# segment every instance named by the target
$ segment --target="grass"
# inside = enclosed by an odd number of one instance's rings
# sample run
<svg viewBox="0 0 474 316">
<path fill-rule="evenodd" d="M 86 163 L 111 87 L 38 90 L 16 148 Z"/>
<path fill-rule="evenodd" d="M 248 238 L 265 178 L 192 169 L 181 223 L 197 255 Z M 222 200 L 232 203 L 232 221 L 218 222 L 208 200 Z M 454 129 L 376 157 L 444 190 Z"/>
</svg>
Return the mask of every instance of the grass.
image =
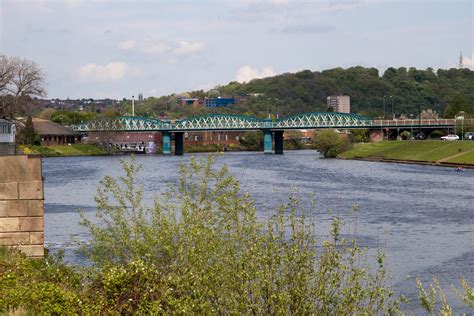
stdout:
<svg viewBox="0 0 474 316">
<path fill-rule="evenodd" d="M 386 141 L 374 143 L 365 143 L 357 144 L 350 150 L 338 155 L 342 158 L 376 158 L 402 160 L 416 161 L 437 162 L 441 161 L 446 162 L 464 163 L 469 164 L 474 164 L 474 142 L 470 141 L 439 141 L 428 140 L 424 141 Z"/>
<path fill-rule="evenodd" d="M 75 144 L 71 145 L 59 145 L 49 146 L 21 145 L 20 148 L 25 154 L 39 154 L 45 157 L 50 157 L 73 156 L 85 156 L 104 155 L 108 153 L 106 151 L 94 145 L 82 144 Z"/>
</svg>

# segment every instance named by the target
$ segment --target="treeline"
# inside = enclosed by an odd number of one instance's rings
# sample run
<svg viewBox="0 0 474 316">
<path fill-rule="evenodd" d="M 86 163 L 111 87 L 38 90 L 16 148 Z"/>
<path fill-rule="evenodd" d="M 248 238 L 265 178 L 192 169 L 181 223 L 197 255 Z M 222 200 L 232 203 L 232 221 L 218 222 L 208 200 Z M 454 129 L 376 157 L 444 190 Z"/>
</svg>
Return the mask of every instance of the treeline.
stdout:
<svg viewBox="0 0 474 316">
<path fill-rule="evenodd" d="M 383 114 L 384 101 L 386 116 L 391 116 L 393 103 L 394 112 L 399 115 L 418 114 L 418 108 L 436 110 L 442 117 L 455 96 L 461 97 L 466 112 L 472 113 L 474 104 L 474 72 L 468 69 L 434 70 L 430 68 L 423 70 L 401 67 L 397 69 L 389 67 L 381 77 L 377 68 L 366 68 L 358 66 L 346 69 L 338 68 L 317 72 L 306 70 L 294 74 L 289 73 L 263 79 L 253 80 L 245 84 L 234 82 L 219 88 L 222 93 L 239 95 L 255 93 L 264 95 L 252 99 L 246 106 L 248 111 L 261 115 L 266 111 L 267 103 L 271 113 L 285 116 L 305 112 L 327 110 L 326 100 L 327 96 L 339 94 L 349 95 L 351 99 L 351 112 L 372 116 L 379 116 Z"/>
<path fill-rule="evenodd" d="M 231 82 L 226 85 L 218 86 L 207 92 L 200 90 L 156 98 L 150 97 L 137 105 L 136 112 L 145 115 L 155 114 L 172 118 L 211 113 L 235 113 L 263 117 L 270 115 L 274 117 L 288 116 L 304 112 L 327 111 L 326 97 L 332 95 L 342 94 L 351 96 L 351 112 L 374 117 L 383 115 L 385 102 L 385 115 L 392 118 L 392 108 L 397 117 L 401 115 L 418 117 L 418 110 L 432 109 L 441 116 L 451 117 L 462 109 L 468 114 L 474 113 L 474 71 L 467 69 L 433 69 L 419 70 L 415 68 L 388 68 L 382 75 L 377 68 L 366 68 L 359 66 L 345 69 L 337 68 L 315 72 L 308 70 L 295 73 L 288 73 L 262 79 L 256 79 L 246 83 Z M 217 109 L 184 107 L 179 102 L 179 97 L 195 98 L 237 96 L 247 96 L 252 95 L 245 103 Z M 129 101 L 123 101 L 122 109 L 130 108 Z"/>
</svg>

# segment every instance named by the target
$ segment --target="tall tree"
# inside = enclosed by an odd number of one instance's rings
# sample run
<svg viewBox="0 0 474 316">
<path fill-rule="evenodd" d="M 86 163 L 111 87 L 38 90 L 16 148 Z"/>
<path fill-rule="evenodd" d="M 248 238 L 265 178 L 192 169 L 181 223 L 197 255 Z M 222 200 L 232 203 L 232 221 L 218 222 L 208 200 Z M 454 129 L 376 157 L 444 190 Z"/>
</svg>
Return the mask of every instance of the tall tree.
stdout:
<svg viewBox="0 0 474 316">
<path fill-rule="evenodd" d="M 8 116 L 12 116 L 16 113 L 31 115 L 31 100 L 35 97 L 44 97 L 46 93 L 44 86 L 44 75 L 38 65 L 33 61 L 16 57 L 9 57 L 1 55 L 0 58 L 0 95 L 2 99 L 0 103 L 0 114 Z"/>
<path fill-rule="evenodd" d="M 452 118 L 456 116 L 459 112 L 464 111 L 466 115 L 470 116 L 470 110 L 469 105 L 465 98 L 460 94 L 459 93 L 454 95 L 445 110 L 444 115 L 444 116 L 448 118 Z"/>
</svg>

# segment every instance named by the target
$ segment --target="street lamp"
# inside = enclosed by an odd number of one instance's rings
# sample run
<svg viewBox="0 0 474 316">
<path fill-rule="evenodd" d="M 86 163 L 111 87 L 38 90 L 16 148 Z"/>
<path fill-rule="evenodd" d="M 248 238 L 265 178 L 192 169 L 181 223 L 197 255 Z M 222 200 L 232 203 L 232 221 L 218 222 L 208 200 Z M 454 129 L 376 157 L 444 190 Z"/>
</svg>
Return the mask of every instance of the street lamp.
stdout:
<svg viewBox="0 0 474 316">
<path fill-rule="evenodd" d="M 461 121 L 461 140 L 464 140 L 464 117 L 465 113 L 464 111 L 460 111 L 458 114 L 457 118 L 455 119 L 460 119 Z"/>
<path fill-rule="evenodd" d="M 410 114 L 411 122 L 411 129 L 410 138 L 413 139 L 413 114 Z"/>
<path fill-rule="evenodd" d="M 395 120 L 394 108 L 393 97 L 391 94 L 389 97 L 391 101 L 392 111 L 392 120 Z"/>
<path fill-rule="evenodd" d="M 383 98 L 383 120 L 385 117 L 385 101 L 386 95 L 384 95 Z"/>
<path fill-rule="evenodd" d="M 134 107 L 134 97 L 132 94 L 132 116 L 135 116 Z"/>
</svg>

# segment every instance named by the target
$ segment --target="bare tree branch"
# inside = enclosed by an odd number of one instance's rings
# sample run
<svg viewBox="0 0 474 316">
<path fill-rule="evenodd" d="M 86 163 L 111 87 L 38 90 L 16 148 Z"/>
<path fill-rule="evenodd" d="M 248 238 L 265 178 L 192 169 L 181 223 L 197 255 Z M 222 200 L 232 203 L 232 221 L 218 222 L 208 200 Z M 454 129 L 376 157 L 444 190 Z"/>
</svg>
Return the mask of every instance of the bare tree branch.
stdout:
<svg viewBox="0 0 474 316">
<path fill-rule="evenodd" d="M 42 97 L 46 95 L 44 87 L 44 76 L 41 70 L 35 62 L 29 60 L 16 57 L 11 57 L 0 55 L 0 115 L 4 115 L 12 117 L 14 113 L 22 113 L 27 115 L 31 115 L 32 106 L 34 106 L 31 100 L 35 97 Z"/>
<path fill-rule="evenodd" d="M 12 81 L 14 77 L 15 71 L 15 67 L 11 60 L 11 59 L 6 56 L 2 55 L 0 55 L 0 96 L 6 95 L 7 91 L 7 87 Z"/>
</svg>

